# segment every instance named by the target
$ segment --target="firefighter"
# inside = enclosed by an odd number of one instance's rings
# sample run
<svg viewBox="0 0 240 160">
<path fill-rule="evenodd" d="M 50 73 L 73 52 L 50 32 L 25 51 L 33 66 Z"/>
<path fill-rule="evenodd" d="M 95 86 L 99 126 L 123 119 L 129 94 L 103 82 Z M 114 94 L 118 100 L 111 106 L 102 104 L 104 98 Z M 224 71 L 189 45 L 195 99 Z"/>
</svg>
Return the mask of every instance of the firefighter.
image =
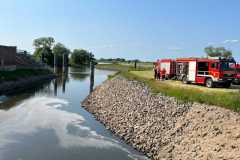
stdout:
<svg viewBox="0 0 240 160">
<path fill-rule="evenodd" d="M 157 79 L 157 74 L 158 70 L 157 72 L 157 67 L 155 63 L 153 70 L 154 70 L 154 79 Z"/>
<path fill-rule="evenodd" d="M 161 71 L 159 67 L 158 66 L 157 73 L 157 79 L 160 80 L 161 76 Z"/>
<path fill-rule="evenodd" d="M 165 80 L 166 76 L 166 69 L 164 67 L 161 71 L 161 79 L 164 80 Z"/>
</svg>

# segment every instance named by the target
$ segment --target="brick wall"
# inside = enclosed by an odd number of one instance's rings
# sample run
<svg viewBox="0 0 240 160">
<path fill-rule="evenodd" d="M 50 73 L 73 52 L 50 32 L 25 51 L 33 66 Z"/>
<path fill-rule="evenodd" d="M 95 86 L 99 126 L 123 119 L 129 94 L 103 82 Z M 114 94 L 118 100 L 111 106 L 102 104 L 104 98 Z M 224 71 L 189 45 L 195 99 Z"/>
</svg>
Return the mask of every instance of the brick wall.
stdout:
<svg viewBox="0 0 240 160">
<path fill-rule="evenodd" d="M 0 44 L 0 67 L 3 63 L 5 67 L 6 66 L 16 65 L 16 49 L 18 49 L 14 46 L 1 46 Z"/>
</svg>

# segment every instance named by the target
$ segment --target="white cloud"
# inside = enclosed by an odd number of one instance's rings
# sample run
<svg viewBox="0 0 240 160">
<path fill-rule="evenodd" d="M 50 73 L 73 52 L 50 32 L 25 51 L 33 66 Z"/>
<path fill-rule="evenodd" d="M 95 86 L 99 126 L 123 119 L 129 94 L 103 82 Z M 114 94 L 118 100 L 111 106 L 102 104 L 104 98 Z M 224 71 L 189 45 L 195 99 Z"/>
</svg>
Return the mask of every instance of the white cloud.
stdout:
<svg viewBox="0 0 240 160">
<path fill-rule="evenodd" d="M 230 39 L 226 40 L 225 40 L 221 42 L 211 42 L 207 43 L 207 46 L 219 46 L 229 44 L 233 44 L 240 43 L 240 40 L 235 39 L 229 40 Z"/>
<path fill-rule="evenodd" d="M 221 43 L 225 44 L 234 43 L 238 43 L 240 41 L 238 40 L 234 39 L 236 40 L 226 40 Z"/>
</svg>

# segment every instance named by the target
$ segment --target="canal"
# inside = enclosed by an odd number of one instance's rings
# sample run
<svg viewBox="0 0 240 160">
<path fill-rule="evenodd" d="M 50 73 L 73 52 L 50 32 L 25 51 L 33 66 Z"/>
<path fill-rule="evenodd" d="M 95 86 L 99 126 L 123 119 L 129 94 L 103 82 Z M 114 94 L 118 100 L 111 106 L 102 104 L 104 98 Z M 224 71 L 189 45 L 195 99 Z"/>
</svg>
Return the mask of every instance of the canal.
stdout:
<svg viewBox="0 0 240 160">
<path fill-rule="evenodd" d="M 89 94 L 90 88 L 90 80 L 89 69 L 85 68 L 69 68 L 68 73 L 60 76 L 56 79 L 40 85 L 33 89 L 22 92 L 12 95 L 0 95 L 0 160 L 80 160 L 96 160 L 100 159 L 107 160 L 119 160 L 142 159 L 146 159 L 146 157 L 129 146 L 113 135 L 110 131 L 106 130 L 102 124 L 95 120 L 93 116 L 81 107 L 81 101 Z M 111 71 L 95 70 L 95 86 L 100 84 L 107 79 L 107 75 L 115 73 Z"/>
</svg>

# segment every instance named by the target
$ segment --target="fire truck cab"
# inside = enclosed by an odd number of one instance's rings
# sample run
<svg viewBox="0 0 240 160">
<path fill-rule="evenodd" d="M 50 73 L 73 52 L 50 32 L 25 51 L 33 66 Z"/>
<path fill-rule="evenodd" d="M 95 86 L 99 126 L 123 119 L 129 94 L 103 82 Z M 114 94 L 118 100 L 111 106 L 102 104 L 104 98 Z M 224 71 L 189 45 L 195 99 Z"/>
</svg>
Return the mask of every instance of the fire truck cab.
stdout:
<svg viewBox="0 0 240 160">
<path fill-rule="evenodd" d="M 176 60 L 176 76 L 178 80 L 182 80 L 184 84 L 185 83 L 190 83 L 203 84 L 210 88 L 214 87 L 218 84 L 228 88 L 231 84 L 236 74 L 235 70 L 230 66 L 235 65 L 236 65 L 236 63 L 234 59 L 230 58 L 229 59 L 223 58 L 212 59 L 208 58 L 180 58 Z"/>
</svg>

